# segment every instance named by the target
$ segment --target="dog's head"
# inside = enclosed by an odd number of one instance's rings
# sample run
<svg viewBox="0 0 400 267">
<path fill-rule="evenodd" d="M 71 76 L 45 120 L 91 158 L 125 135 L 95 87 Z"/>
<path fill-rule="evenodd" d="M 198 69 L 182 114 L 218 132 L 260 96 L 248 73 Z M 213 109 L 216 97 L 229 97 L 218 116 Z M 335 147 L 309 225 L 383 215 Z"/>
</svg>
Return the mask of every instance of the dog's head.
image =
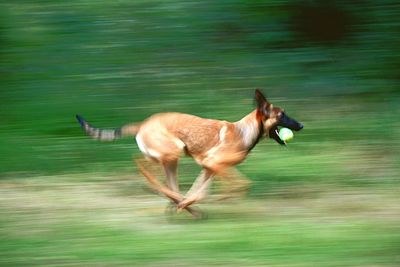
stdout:
<svg viewBox="0 0 400 267">
<path fill-rule="evenodd" d="M 287 144 L 282 140 L 281 140 L 278 134 L 279 131 L 279 127 L 285 127 L 295 131 L 300 131 L 303 127 L 303 125 L 295 120 L 287 116 L 282 108 L 278 107 L 274 107 L 271 103 L 269 103 L 260 90 L 256 89 L 255 94 L 255 99 L 257 103 L 257 119 L 262 122 L 265 133 L 268 133 L 269 137 L 273 139 L 277 142 L 282 145 Z"/>
</svg>

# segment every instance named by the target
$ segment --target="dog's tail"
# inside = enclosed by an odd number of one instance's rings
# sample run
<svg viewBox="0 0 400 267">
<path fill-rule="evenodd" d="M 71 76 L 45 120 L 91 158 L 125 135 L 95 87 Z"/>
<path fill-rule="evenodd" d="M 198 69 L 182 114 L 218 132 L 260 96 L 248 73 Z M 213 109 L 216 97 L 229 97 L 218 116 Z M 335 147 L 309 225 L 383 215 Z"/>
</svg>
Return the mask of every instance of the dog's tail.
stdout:
<svg viewBox="0 0 400 267">
<path fill-rule="evenodd" d="M 124 137 L 129 136 L 135 136 L 139 130 L 141 125 L 137 124 L 129 124 L 125 125 L 120 128 L 116 129 L 103 129 L 92 127 L 82 116 L 78 115 L 76 115 L 76 117 L 78 121 L 86 133 L 87 134 L 91 136 L 92 138 L 103 141 L 110 141 Z"/>
</svg>

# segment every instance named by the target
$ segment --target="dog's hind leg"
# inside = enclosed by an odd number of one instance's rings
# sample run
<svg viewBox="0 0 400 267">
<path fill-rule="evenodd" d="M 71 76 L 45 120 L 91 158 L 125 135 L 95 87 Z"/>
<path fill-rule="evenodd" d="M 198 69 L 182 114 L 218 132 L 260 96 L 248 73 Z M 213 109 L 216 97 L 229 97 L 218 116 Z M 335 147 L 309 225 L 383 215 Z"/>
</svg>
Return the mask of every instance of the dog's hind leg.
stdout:
<svg viewBox="0 0 400 267">
<path fill-rule="evenodd" d="M 166 177 L 166 183 L 169 188 L 173 191 L 177 193 L 180 193 L 179 188 L 179 184 L 177 178 L 177 164 L 178 160 L 174 160 L 170 161 L 163 161 L 162 164 Z M 171 203 L 167 206 L 166 210 L 166 214 L 171 215 L 175 214 L 177 211 L 177 202 L 171 199 Z"/>
<path fill-rule="evenodd" d="M 147 179 L 147 180 L 152 187 L 154 189 L 159 192 L 163 194 L 170 199 L 176 204 L 180 203 L 183 199 L 183 197 L 180 193 L 172 191 L 171 189 L 164 185 L 159 182 L 155 176 L 144 167 L 144 160 L 136 160 L 137 165 L 142 173 Z M 181 209 L 185 209 L 194 216 L 194 217 L 199 219 L 204 217 L 204 215 L 201 211 L 189 207 L 185 207 Z"/>
<path fill-rule="evenodd" d="M 153 189 L 154 189 L 163 194 L 169 198 L 176 203 L 179 203 L 183 198 L 183 197 L 180 193 L 176 192 L 175 192 L 168 187 L 162 184 L 145 166 L 145 161 L 144 159 L 142 160 L 136 160 L 136 163 L 140 171 L 145 177 Z"/>
<path fill-rule="evenodd" d="M 172 160 L 170 161 L 163 161 L 162 164 L 163 165 L 166 177 L 166 182 L 169 188 L 173 191 L 179 193 L 179 184 L 177 178 L 177 166 L 178 160 Z"/>
</svg>

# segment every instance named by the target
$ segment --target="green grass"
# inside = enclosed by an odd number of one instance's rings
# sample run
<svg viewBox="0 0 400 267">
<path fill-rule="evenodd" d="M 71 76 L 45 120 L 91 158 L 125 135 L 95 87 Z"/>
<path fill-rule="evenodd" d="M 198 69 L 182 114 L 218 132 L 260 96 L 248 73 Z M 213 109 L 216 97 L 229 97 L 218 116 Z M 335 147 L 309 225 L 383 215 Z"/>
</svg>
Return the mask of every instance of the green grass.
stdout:
<svg viewBox="0 0 400 267">
<path fill-rule="evenodd" d="M 272 194 L 261 200 L 246 200 L 221 203 L 216 202 L 201 205 L 209 214 L 208 220 L 195 221 L 185 214 L 180 214 L 169 222 L 162 212 L 166 202 L 161 198 L 147 193 L 139 189 L 141 182 L 131 177 L 112 179 L 97 177 L 92 174 L 93 181 L 77 183 L 83 177 L 63 176 L 41 177 L 33 179 L 6 180 L 1 183 L 1 223 L 0 261 L 2 266 L 33 265 L 66 266 L 93 265 L 151 266 L 190 265 L 252 266 L 261 265 L 284 266 L 365 266 L 369 265 L 392 266 L 399 264 L 397 253 L 400 247 L 399 213 L 396 194 L 389 190 L 374 191 L 351 188 L 313 188 L 315 193 L 305 192 L 298 188 L 286 193 Z"/>
</svg>

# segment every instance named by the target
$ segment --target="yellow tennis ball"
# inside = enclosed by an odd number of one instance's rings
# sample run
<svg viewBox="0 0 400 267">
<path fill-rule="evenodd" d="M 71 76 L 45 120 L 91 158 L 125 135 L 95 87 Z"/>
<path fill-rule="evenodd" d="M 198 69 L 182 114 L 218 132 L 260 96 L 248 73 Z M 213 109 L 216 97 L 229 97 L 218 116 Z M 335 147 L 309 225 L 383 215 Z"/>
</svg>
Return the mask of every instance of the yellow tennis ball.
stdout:
<svg viewBox="0 0 400 267">
<path fill-rule="evenodd" d="M 279 131 L 279 135 L 280 139 L 286 142 L 291 140 L 292 138 L 293 140 L 294 135 L 292 131 L 290 129 L 286 128 L 281 128 Z"/>
</svg>

